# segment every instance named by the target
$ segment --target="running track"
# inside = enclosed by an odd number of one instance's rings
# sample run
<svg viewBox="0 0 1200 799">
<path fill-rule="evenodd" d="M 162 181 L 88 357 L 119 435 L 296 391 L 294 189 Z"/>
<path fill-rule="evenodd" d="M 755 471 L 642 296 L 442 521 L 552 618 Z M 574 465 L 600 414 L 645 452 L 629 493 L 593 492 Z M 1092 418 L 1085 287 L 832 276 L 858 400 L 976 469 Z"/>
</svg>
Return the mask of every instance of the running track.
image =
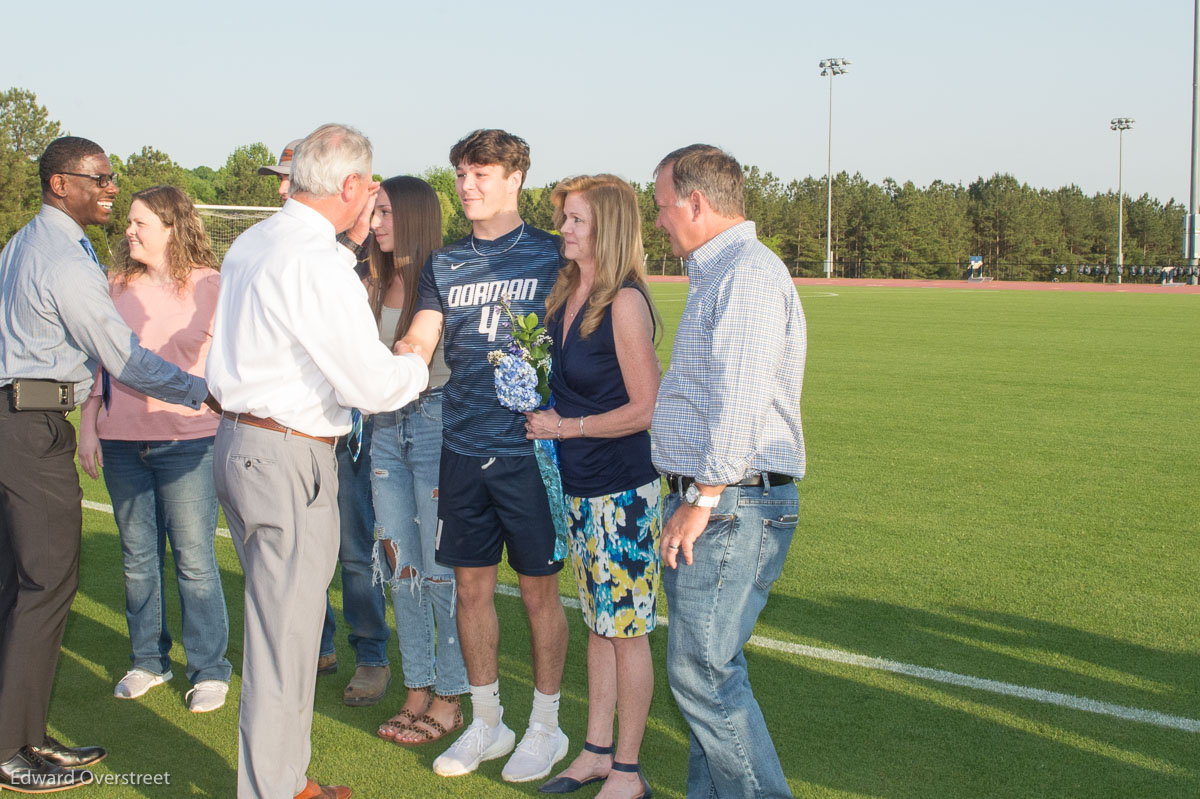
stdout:
<svg viewBox="0 0 1200 799">
<path fill-rule="evenodd" d="M 860 287 L 883 288 L 899 287 L 906 288 L 950 288 L 962 290 L 993 290 L 1062 291 L 1120 293 L 1200 294 L 1200 285 L 1171 284 L 1166 285 L 1139 283 L 1107 283 L 1016 281 L 1001 281 L 969 282 L 965 280 L 872 279 L 830 278 L 794 278 L 796 286 L 823 287 Z M 649 276 L 649 282 L 686 282 L 687 278 L 680 276 Z"/>
</svg>

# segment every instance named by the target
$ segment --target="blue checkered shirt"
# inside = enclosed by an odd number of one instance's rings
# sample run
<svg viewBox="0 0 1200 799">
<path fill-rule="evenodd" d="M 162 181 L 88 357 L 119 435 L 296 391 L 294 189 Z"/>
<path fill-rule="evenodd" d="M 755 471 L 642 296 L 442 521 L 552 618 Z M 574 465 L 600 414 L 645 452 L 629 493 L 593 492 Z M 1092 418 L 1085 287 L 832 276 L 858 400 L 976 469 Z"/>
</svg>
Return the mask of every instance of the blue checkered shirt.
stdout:
<svg viewBox="0 0 1200 799">
<path fill-rule="evenodd" d="M 703 485 L 728 485 L 760 472 L 778 472 L 801 478 L 805 472 L 805 453 L 801 423 L 800 400 L 806 354 L 806 323 L 799 298 L 786 267 L 774 253 L 757 240 L 753 221 L 734 225 L 695 250 L 688 261 L 689 293 L 674 343 L 671 365 L 659 388 L 652 426 L 652 460 L 659 472 L 691 477 Z"/>
</svg>

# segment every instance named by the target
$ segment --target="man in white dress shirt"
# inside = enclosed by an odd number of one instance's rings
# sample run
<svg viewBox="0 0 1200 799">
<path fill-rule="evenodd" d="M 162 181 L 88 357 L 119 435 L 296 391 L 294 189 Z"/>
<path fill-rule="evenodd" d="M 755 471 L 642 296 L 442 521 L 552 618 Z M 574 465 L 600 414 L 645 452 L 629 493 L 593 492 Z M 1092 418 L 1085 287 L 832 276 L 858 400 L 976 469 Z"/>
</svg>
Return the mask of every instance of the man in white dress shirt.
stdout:
<svg viewBox="0 0 1200 799">
<path fill-rule="evenodd" d="M 371 178 L 372 152 L 369 141 L 352 128 L 325 124 L 296 147 L 291 174 L 291 197 L 279 213 L 244 232 L 226 254 L 206 378 L 225 412 L 216 440 L 214 462 L 216 485 L 245 575 L 245 631 L 239 734 L 238 798 L 277 799 L 350 796 L 349 788 L 323 786 L 308 778 L 317 658 L 326 591 L 337 560 L 339 543 L 338 480 L 334 447 L 352 428 L 352 408 L 368 414 L 397 409 L 416 398 L 428 381 L 427 367 L 418 355 L 395 356 L 381 343 L 352 257 L 334 238 L 351 225 L 379 187 Z"/>
</svg>

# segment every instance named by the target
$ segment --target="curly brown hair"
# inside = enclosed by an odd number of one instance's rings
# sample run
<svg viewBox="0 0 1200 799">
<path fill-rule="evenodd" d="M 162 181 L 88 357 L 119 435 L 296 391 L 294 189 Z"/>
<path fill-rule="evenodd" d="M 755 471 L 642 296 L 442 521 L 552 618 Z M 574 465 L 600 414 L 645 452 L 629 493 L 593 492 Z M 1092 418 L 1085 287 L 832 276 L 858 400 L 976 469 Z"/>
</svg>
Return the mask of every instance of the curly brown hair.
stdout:
<svg viewBox="0 0 1200 799">
<path fill-rule="evenodd" d="M 132 196 L 132 201 L 141 201 L 164 225 L 172 230 L 167 253 L 171 277 L 181 289 L 186 284 L 190 273 L 196 267 L 206 267 L 219 271 L 220 264 L 211 247 L 208 236 L 191 200 L 186 193 L 174 186 L 158 185 L 139 191 Z M 125 284 L 146 272 L 147 266 L 130 258 L 128 241 L 123 235 L 114 248 L 114 258 L 109 270 L 109 276 Z"/>
</svg>

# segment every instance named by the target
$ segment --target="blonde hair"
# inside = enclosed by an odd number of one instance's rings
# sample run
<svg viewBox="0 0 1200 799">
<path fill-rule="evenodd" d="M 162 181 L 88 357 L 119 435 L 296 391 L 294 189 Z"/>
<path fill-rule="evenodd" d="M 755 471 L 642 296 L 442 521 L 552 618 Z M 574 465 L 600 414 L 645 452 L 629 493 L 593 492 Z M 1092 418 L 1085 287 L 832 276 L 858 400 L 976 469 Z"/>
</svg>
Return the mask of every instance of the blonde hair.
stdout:
<svg viewBox="0 0 1200 799">
<path fill-rule="evenodd" d="M 646 298 L 657 330 L 662 326 L 650 297 L 645 275 L 640 213 L 636 194 L 631 186 L 620 178 L 608 173 L 567 178 L 556 185 L 551 194 L 556 228 L 560 228 L 565 220 L 564 205 L 568 195 L 579 194 L 593 212 L 593 254 L 596 266 L 593 285 L 580 326 L 580 336 L 586 338 L 598 328 L 606 310 L 614 301 L 619 291 L 630 282 L 638 287 Z M 580 270 L 576 261 L 571 261 L 559 271 L 558 278 L 546 302 L 547 319 L 556 317 L 580 284 Z"/>
<path fill-rule="evenodd" d="M 190 198 L 179 187 L 160 185 L 145 189 L 134 194 L 131 200 L 142 202 L 171 233 L 167 248 L 169 274 L 181 290 L 186 285 L 189 275 L 194 268 L 203 267 L 219 270 L 219 262 L 212 249 L 202 222 Z M 115 246 L 113 263 L 109 269 L 109 277 L 125 285 L 147 271 L 146 265 L 131 259 L 127 240 L 123 235 Z"/>
</svg>

